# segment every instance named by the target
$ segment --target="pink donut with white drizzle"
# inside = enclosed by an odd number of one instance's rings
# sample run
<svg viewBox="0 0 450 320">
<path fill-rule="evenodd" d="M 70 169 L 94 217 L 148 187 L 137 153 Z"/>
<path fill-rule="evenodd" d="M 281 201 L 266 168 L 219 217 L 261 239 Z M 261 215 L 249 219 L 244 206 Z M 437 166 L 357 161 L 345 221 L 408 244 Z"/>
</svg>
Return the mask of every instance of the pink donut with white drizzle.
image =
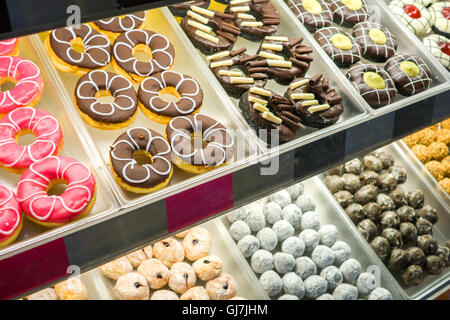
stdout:
<svg viewBox="0 0 450 320">
<path fill-rule="evenodd" d="M 63 143 L 63 131 L 57 119 L 52 115 L 46 111 L 29 107 L 24 107 L 13 110 L 0 119 L 0 166 L 9 171 L 17 173 L 22 173 L 34 162 L 49 156 L 58 154 L 62 147 Z M 19 145 L 17 140 L 22 134 L 32 133 L 35 137 L 35 141 L 28 145 Z"/>
<path fill-rule="evenodd" d="M 33 163 L 20 179 L 17 191 L 17 198 L 23 211 L 29 219 L 38 224 L 49 227 L 55 227 L 82 217 L 90 212 L 95 202 L 96 196 L 96 182 L 92 173 L 88 167 L 77 160 L 67 157 L 55 156 L 51 156 Z M 61 195 L 48 195 L 47 191 L 53 186 L 62 183 L 68 185 Z"/>
<path fill-rule="evenodd" d="M 12 38 L 6 40 L 0 41 L 0 56 L 14 56 L 18 54 L 18 39 L 16 38 Z"/>
<path fill-rule="evenodd" d="M 41 75 L 40 70 L 32 61 L 20 58 L 21 57 L 0 56 L 0 85 L 6 82 L 11 82 L 15 83 L 15 87 L 13 89 L 2 92 L 0 90 L 0 116 L 19 107 L 23 107 L 28 106 L 33 107 L 37 104 L 41 97 L 43 92 L 43 81 Z"/>
<path fill-rule="evenodd" d="M 13 242 L 17 237 L 20 232 L 22 225 L 22 212 L 18 201 L 15 194 L 8 188 L 0 183 L 0 248 L 1 248 Z"/>
</svg>

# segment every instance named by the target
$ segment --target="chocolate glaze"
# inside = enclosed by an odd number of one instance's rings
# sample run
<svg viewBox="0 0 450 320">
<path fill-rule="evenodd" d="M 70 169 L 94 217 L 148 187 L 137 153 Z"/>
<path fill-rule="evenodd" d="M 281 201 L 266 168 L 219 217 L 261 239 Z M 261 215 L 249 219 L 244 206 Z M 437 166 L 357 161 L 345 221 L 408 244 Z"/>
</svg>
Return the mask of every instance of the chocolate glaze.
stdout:
<svg viewBox="0 0 450 320">
<path fill-rule="evenodd" d="M 232 158 L 234 152 L 233 139 L 231 135 L 221 123 L 205 115 L 196 114 L 194 115 L 182 116 L 172 119 L 166 128 L 167 137 L 172 147 L 174 154 L 181 158 L 185 163 L 192 165 L 208 166 L 215 167 L 227 162 Z M 192 134 L 201 131 L 203 140 L 209 143 L 203 148 L 200 146 L 192 145 Z"/>
<path fill-rule="evenodd" d="M 83 68 L 94 69 L 106 66 L 111 60 L 111 47 L 109 39 L 95 30 L 90 26 L 86 24 L 83 24 L 78 28 L 67 27 L 53 30 L 50 35 L 50 46 L 58 57 L 68 64 Z M 84 53 L 77 52 L 72 47 L 70 41 L 74 40 L 78 37 L 82 39 L 85 47 Z"/>
<path fill-rule="evenodd" d="M 353 10 L 347 7 L 345 3 L 341 0 L 331 0 L 330 3 L 332 11 L 333 11 L 334 21 L 339 24 L 344 25 L 349 25 L 351 26 L 357 23 L 365 21 L 369 19 L 371 13 L 366 0 L 361 0 L 362 4 L 361 9 L 357 10 Z"/>
<path fill-rule="evenodd" d="M 351 82 L 354 87 L 358 90 L 360 94 L 372 107 L 377 108 L 389 104 L 395 97 L 397 93 L 394 82 L 388 73 L 383 69 L 373 64 L 365 64 L 358 62 L 351 67 L 347 72 L 346 76 Z M 381 76 L 385 81 L 386 88 L 382 89 L 375 89 L 367 85 L 364 81 L 364 77 L 363 77 L 366 72 L 374 72 Z"/>
<path fill-rule="evenodd" d="M 317 0 L 322 7 L 322 13 L 317 14 L 307 11 L 303 5 L 303 0 L 285 0 L 289 7 L 303 25 L 310 31 L 314 31 L 321 28 L 325 27 L 330 26 L 333 20 L 333 15 L 331 9 L 330 4 L 323 0 Z"/>
<path fill-rule="evenodd" d="M 385 27 L 378 23 L 367 21 L 356 24 L 353 29 L 353 35 L 356 40 L 362 49 L 362 54 L 368 58 L 373 59 L 377 61 L 384 61 L 395 54 L 398 44 L 396 39 L 394 35 Z M 369 35 L 369 31 L 374 28 L 378 29 L 385 33 L 386 39 L 386 44 L 379 44 L 375 42 L 371 39 Z"/>
<path fill-rule="evenodd" d="M 148 30 L 132 30 L 124 33 L 115 40 L 113 47 L 113 53 L 115 62 L 126 72 L 131 75 L 148 76 L 168 69 L 174 64 L 175 51 L 172 44 L 170 42 L 165 36 Z M 148 46 L 152 51 L 152 59 L 148 61 L 138 61 L 132 54 L 133 48 L 139 44 L 143 44 Z"/>
<path fill-rule="evenodd" d="M 172 170 L 171 159 L 171 149 L 164 137 L 150 129 L 137 127 L 131 128 L 119 136 L 111 147 L 110 154 L 110 159 L 112 168 L 117 175 L 126 183 L 132 186 L 142 188 L 151 188 L 167 180 Z M 133 151 L 142 150 L 148 152 L 152 155 L 152 164 L 139 165 L 133 158 Z"/>
<path fill-rule="evenodd" d="M 337 122 L 344 110 L 344 107 L 342 102 L 342 98 L 336 90 L 329 85 L 328 78 L 324 77 L 319 73 L 320 78 L 316 75 L 310 79 L 309 83 L 303 86 L 294 89 L 288 88 L 285 95 L 290 101 L 294 105 L 296 114 L 302 119 L 302 123 L 309 126 L 319 128 L 331 125 Z M 328 109 L 312 113 L 308 111 L 309 106 L 303 107 L 302 104 L 302 100 L 294 100 L 290 97 L 292 93 L 313 93 L 320 104 L 329 104 L 330 108 Z M 295 82 L 305 78 L 297 78 L 292 81 Z"/>
<path fill-rule="evenodd" d="M 123 17 L 115 17 L 99 20 L 93 22 L 96 26 L 102 30 L 117 33 L 122 33 L 130 30 L 137 29 L 144 23 L 145 19 L 145 11 L 135 12 L 137 13 L 128 14 Z"/>
<path fill-rule="evenodd" d="M 139 100 L 147 109 L 156 114 L 171 117 L 182 115 L 190 114 L 201 107 L 203 99 L 203 93 L 198 82 L 191 76 L 171 71 L 166 71 L 147 78 L 139 85 L 138 96 Z M 168 87 L 174 87 L 181 96 L 176 102 L 167 102 L 159 97 L 159 91 Z"/>
<path fill-rule="evenodd" d="M 130 81 L 119 75 L 101 70 L 94 70 L 80 77 L 75 87 L 75 97 L 78 108 L 84 113 L 94 120 L 103 123 L 120 123 L 125 121 L 132 117 L 135 113 L 137 108 L 137 98 L 135 90 Z M 115 99 L 113 103 L 101 103 L 96 100 L 95 95 L 99 90 L 109 90 L 111 94 Z"/>
<path fill-rule="evenodd" d="M 193 5 L 203 8 L 207 8 L 209 4 L 209 1 L 201 0 L 193 0 L 195 1 L 190 1 L 179 3 L 174 4 L 169 6 L 169 10 L 176 16 L 185 17 L 186 13 L 190 8 Z"/>
<path fill-rule="evenodd" d="M 234 20 L 236 24 L 241 30 L 241 36 L 250 40 L 257 40 L 269 35 L 273 34 L 277 31 L 280 21 L 278 13 L 274 6 L 267 0 L 248 0 L 247 2 L 238 4 L 233 7 L 245 6 L 249 6 L 250 11 L 243 13 L 249 14 L 255 17 L 255 20 L 245 20 L 238 18 L 237 12 L 235 15 L 235 19 Z M 242 21 L 261 21 L 263 24 L 263 26 L 257 27 L 251 27 L 241 26 Z M 228 5 L 224 12 L 232 14 L 234 13 L 230 10 L 233 6 L 232 5 Z"/>
</svg>

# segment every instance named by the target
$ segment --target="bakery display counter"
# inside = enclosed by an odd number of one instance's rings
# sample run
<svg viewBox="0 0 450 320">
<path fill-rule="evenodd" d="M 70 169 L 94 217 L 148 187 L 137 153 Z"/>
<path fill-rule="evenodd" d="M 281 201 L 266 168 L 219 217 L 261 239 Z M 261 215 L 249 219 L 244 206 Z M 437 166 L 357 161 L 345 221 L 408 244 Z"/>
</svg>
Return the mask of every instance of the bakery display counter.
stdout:
<svg viewBox="0 0 450 320">
<path fill-rule="evenodd" d="M 394 102 L 374 110 L 360 95 L 283 1 L 270 0 L 277 17 L 269 17 L 269 24 L 279 26 L 266 40 L 236 35 L 236 25 L 221 25 L 221 33 L 234 32 L 232 49 L 206 53 L 207 47 L 197 48 L 185 31 L 187 22 L 174 15 L 167 7 L 138 12 L 128 16 L 137 27 L 122 36 L 109 31 L 111 20 L 83 25 L 80 29 L 61 28 L 19 38 L 18 57 L 30 60 L 42 76 L 43 94 L 35 109 L 17 108 L 23 116 L 17 120 L 13 111 L 5 109 L 5 101 L 20 99 L 17 81 L 20 74 L 6 63 L 17 58 L 2 57 L 0 103 L 1 125 L 15 134 L 0 144 L 4 156 L 0 160 L 3 167 L 18 167 L 18 162 L 8 160 L 9 154 L 23 151 L 29 162 L 48 161 L 44 169 L 27 169 L 30 163 L 14 173 L 1 169 L 0 181 L 7 189 L 1 194 L 9 203 L 9 189 L 16 194 L 24 214 L 4 214 L 6 232 L 1 229 L 0 268 L 0 299 L 23 297 L 67 278 L 69 266 L 75 266 L 88 275 L 86 287 L 103 282 L 102 293 L 91 293 L 96 297 L 112 297 L 114 283 L 103 276 L 96 268 L 131 251 L 253 202 L 301 181 L 310 186 L 313 198 L 320 202 L 318 178 L 309 179 L 331 168 L 381 147 L 449 117 L 450 79 L 447 71 L 428 53 L 418 39 L 408 39 L 410 34 L 381 3 L 382 21 L 398 38 L 400 52 L 419 56 L 432 71 L 431 84 L 428 89 L 410 97 L 398 97 Z M 226 219 L 208 222 L 207 227 L 213 235 L 222 234 L 210 252 L 227 252 L 224 262 L 225 270 L 236 279 L 245 298 L 267 298 L 248 265 L 227 233 Z M 347 241 L 364 269 L 374 262 L 380 265 L 382 284 L 396 298 L 426 298 L 448 283 L 448 274 L 426 278 L 420 288 L 404 288 L 371 251 L 365 254 L 360 250 L 366 246 L 347 219 L 353 231 Z M 206 30 L 202 23 L 216 10 L 221 17 L 229 17 L 225 5 L 211 2 L 201 10 L 188 7 L 197 21 L 188 26 Z M 427 176 L 413 179 L 414 183 L 423 183 L 442 212 L 448 212 L 448 200 L 433 179 Z M 255 79 L 245 74 L 249 70 L 230 67 L 227 55 L 238 55 L 253 64 Z M 334 209 L 323 217 L 324 221 L 335 224 L 338 229 L 345 228 L 341 211 Z M 44 130 L 35 138 L 18 142 L 35 146 L 16 149 L 15 139 L 26 131 Z M 448 237 L 444 213 L 434 227 L 440 243 Z M 70 157 L 82 163 L 71 163 L 35 154 L 33 148 L 41 150 L 49 148 L 51 157 Z M 243 98 L 238 99 L 234 86 L 223 88 L 225 76 L 245 88 Z M 289 61 L 277 52 L 287 39 L 294 54 Z M 32 110 L 43 110 L 50 114 L 43 119 L 61 127 L 53 130 L 49 124 L 43 125 Z M 402 144 L 393 147 L 402 161 L 412 156 Z M 416 160 L 409 165 L 414 173 L 423 169 Z M 276 70 L 275 76 L 265 74 L 269 61 Z M 5 79 L 17 82 L 11 88 L 2 86 Z M 329 208 L 336 206 L 329 194 L 325 194 Z M 202 34 L 201 39 L 215 40 L 215 36 Z M 283 74 L 285 65 L 296 75 Z M 274 138 L 282 132 L 280 142 L 271 139 L 272 129 Z M 274 52 L 259 53 L 259 46 Z M 337 111 L 331 115 L 321 115 L 329 109 Z M 264 87 L 255 84 L 255 80 L 266 83 Z M 36 270 L 46 271 L 36 278 Z M 59 191 L 48 190 L 59 184 Z M 10 284 L 12 278 L 22 280 Z M 50 144 L 45 135 L 52 136 Z M 49 167 L 56 173 L 47 173 Z"/>
</svg>

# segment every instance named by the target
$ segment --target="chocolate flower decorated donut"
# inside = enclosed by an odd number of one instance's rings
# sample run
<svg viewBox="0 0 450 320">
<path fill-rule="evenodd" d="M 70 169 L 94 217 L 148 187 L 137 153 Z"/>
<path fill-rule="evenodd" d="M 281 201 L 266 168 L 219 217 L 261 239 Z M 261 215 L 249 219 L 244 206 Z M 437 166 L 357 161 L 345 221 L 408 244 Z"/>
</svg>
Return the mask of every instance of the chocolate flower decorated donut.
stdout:
<svg viewBox="0 0 450 320">
<path fill-rule="evenodd" d="M 120 35 L 125 32 L 138 29 L 143 29 L 145 25 L 146 15 L 145 11 L 140 11 L 142 12 L 138 12 L 110 18 L 99 20 L 92 22 L 92 27 L 101 33 L 109 37 L 112 41 Z"/>
<path fill-rule="evenodd" d="M 176 117 L 166 126 L 166 136 L 172 148 L 172 158 L 175 165 L 185 171 L 197 174 L 206 172 L 231 161 L 234 151 L 234 142 L 233 137 L 221 123 L 207 116 L 200 114 Z M 204 141 L 207 146 L 202 146 Z"/>
</svg>

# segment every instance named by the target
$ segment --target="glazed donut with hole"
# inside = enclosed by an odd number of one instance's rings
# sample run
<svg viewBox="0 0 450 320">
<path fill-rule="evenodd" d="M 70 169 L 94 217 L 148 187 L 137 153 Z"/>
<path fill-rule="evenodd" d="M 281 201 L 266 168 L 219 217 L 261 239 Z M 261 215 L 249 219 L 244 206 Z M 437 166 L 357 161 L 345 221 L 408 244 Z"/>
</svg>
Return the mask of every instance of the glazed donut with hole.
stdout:
<svg viewBox="0 0 450 320">
<path fill-rule="evenodd" d="M 174 64 L 175 52 L 174 47 L 164 35 L 148 30 L 132 30 L 124 33 L 115 40 L 113 47 L 113 57 L 112 66 L 117 73 L 122 75 L 131 81 L 138 84 L 148 77 L 159 72 L 170 70 Z"/>
<path fill-rule="evenodd" d="M 0 56 L 16 56 L 19 54 L 18 43 L 18 38 L 13 38 L 9 39 L 0 41 Z"/>
<path fill-rule="evenodd" d="M 110 18 L 93 21 L 90 25 L 97 31 L 106 36 L 112 41 L 113 41 L 119 36 L 123 33 L 131 30 L 142 29 L 145 27 L 146 16 L 147 16 L 145 11 L 140 11 L 142 12 L 138 12 Z"/>
<path fill-rule="evenodd" d="M 110 154 L 110 162 L 113 173 L 118 184 L 125 190 L 136 193 L 148 193 L 153 192 L 162 188 L 168 184 L 172 176 L 173 171 L 171 159 L 171 149 L 169 144 L 163 136 L 150 129 L 139 127 L 129 129 L 119 136 L 111 147 Z"/>
<path fill-rule="evenodd" d="M 96 197 L 96 182 L 92 173 L 88 167 L 82 163 L 74 159 L 68 157 L 54 156 L 50 156 L 33 163 L 25 173 L 20 178 L 17 189 L 17 198 L 21 206 L 22 210 L 30 220 L 40 225 L 48 227 L 56 227 L 80 218 L 88 214 L 92 209 L 95 203 Z M 55 186 L 63 183 L 67 186 L 63 193 L 59 195 L 48 195 L 49 191 Z"/>
<path fill-rule="evenodd" d="M 15 194 L 8 188 L 0 183 L 0 249 L 10 244 L 15 241 L 21 230 L 23 221 L 22 217 L 22 213 L 19 202 L 18 202 Z"/>
<path fill-rule="evenodd" d="M 24 107 L 13 110 L 0 119 L 0 167 L 12 172 L 20 174 L 24 172 L 33 163 L 48 156 L 57 155 L 63 146 L 64 140 L 63 131 L 57 119 L 52 115 L 46 111 L 29 107 Z M 26 134 L 31 134 L 35 136 L 35 141 L 28 145 L 19 145 L 18 140 L 21 136 Z"/>
<path fill-rule="evenodd" d="M 92 70 L 105 68 L 111 61 L 111 43 L 108 37 L 104 36 L 87 24 L 82 24 L 79 28 L 71 27 L 66 27 L 54 30 L 49 35 L 45 42 L 45 47 L 48 54 L 56 68 L 63 72 L 71 72 L 78 76 L 80 76 Z"/>
<path fill-rule="evenodd" d="M 166 126 L 166 136 L 172 148 L 172 159 L 175 165 L 181 169 L 191 173 L 198 174 L 206 172 L 230 162 L 233 156 L 234 150 L 234 142 L 233 137 L 221 123 L 207 116 L 199 114 L 176 117 Z M 204 148 L 202 143 L 206 143 Z"/>
<path fill-rule="evenodd" d="M 188 75 L 172 71 L 164 71 L 147 78 L 141 82 L 138 92 L 139 105 L 140 109 L 149 119 L 162 124 L 168 124 L 173 117 L 192 114 L 199 112 L 203 99 L 203 92 L 198 82 L 192 77 Z M 162 96 L 164 95 L 170 95 L 176 98 L 177 102 L 165 101 Z"/>
<path fill-rule="evenodd" d="M 75 104 L 83 120 L 91 126 L 103 130 L 116 130 L 130 125 L 135 119 L 137 115 L 137 95 L 132 83 L 125 77 L 109 72 L 102 70 L 94 70 L 80 77 L 75 87 Z M 115 101 L 110 102 L 101 102 L 99 97 L 109 97 Z"/>
<path fill-rule="evenodd" d="M 34 107 L 39 101 L 42 96 L 44 84 L 41 75 L 40 70 L 32 61 L 20 58 L 21 57 L 0 56 L 0 87 L 7 83 L 11 83 L 15 86 L 12 89 L 4 91 L 0 90 L 0 117 L 13 110 L 20 107 Z"/>
</svg>

